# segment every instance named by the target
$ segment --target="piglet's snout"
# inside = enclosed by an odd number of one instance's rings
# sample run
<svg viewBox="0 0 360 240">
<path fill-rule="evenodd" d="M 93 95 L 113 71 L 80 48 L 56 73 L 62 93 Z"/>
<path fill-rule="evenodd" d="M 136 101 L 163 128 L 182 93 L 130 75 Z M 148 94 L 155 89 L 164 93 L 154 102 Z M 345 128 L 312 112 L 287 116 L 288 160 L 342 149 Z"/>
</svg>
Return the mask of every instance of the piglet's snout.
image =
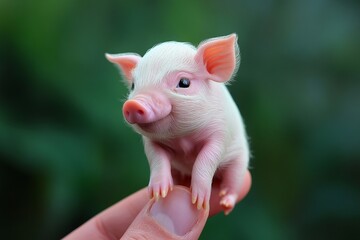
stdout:
<svg viewBox="0 0 360 240">
<path fill-rule="evenodd" d="M 164 99 L 152 99 L 144 98 L 146 99 L 138 98 L 140 99 L 134 98 L 135 99 L 130 99 L 125 102 L 123 106 L 123 115 L 128 123 L 133 124 L 150 123 L 161 119 L 165 117 L 169 114 L 171 110 L 171 106 L 169 102 Z"/>
<path fill-rule="evenodd" d="M 144 104 L 139 101 L 135 100 L 129 100 L 125 102 L 123 108 L 123 113 L 126 120 L 131 124 L 140 123 L 144 123 L 148 121 L 150 113 L 149 109 Z"/>
</svg>

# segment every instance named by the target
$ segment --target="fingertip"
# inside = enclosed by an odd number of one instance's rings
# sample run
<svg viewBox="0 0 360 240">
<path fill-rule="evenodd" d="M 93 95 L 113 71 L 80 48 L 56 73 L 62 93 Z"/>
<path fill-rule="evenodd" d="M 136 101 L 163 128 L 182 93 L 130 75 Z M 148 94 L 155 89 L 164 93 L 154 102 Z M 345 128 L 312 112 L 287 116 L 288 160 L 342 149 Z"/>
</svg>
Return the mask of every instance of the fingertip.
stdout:
<svg viewBox="0 0 360 240">
<path fill-rule="evenodd" d="M 191 204 L 191 194 L 188 188 L 181 186 L 175 186 L 173 191 L 169 192 L 165 198 L 161 198 L 157 201 L 154 199 L 149 202 L 138 215 L 132 224 L 124 234 L 122 239 L 136 239 L 140 236 L 146 236 L 147 239 L 184 239 L 198 239 L 202 231 L 208 216 L 209 212 L 208 210 L 197 210 L 195 205 Z"/>
</svg>

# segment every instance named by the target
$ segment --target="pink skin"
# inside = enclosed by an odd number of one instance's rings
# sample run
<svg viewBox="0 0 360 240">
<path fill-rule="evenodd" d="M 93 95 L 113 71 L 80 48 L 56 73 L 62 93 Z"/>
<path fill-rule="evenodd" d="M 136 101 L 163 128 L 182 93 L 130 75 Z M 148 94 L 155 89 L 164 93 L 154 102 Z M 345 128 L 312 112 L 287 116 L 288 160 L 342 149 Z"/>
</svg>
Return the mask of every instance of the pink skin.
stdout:
<svg viewBox="0 0 360 240">
<path fill-rule="evenodd" d="M 128 123 L 132 125 L 137 132 L 143 135 L 145 152 L 149 162 L 151 172 L 149 186 L 149 193 L 152 198 L 166 197 L 167 193 L 172 190 L 174 184 L 183 183 L 185 179 L 189 179 L 192 193 L 192 202 L 199 208 L 208 208 L 211 192 L 211 187 L 214 177 L 221 182 L 220 203 L 227 215 L 233 208 L 241 188 L 242 180 L 248 164 L 249 153 L 246 135 L 240 113 L 224 85 L 236 72 L 238 64 L 238 51 L 235 34 L 228 36 L 209 40 L 203 43 L 196 49 L 186 44 L 170 42 L 156 46 L 143 57 L 133 54 L 107 55 L 108 60 L 119 66 L 129 85 L 135 84 L 135 88 L 131 91 L 128 99 L 123 106 L 123 114 Z M 180 87 L 180 81 L 185 78 L 191 82 L 189 87 Z"/>
</svg>

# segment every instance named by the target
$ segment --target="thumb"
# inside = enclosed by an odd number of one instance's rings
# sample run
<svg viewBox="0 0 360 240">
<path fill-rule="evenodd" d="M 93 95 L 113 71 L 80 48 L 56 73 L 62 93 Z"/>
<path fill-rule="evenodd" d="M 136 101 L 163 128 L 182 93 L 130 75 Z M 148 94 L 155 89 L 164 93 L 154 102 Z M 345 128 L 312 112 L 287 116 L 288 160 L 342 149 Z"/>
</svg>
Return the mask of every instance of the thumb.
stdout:
<svg viewBox="0 0 360 240">
<path fill-rule="evenodd" d="M 157 199 L 157 201 L 153 199 L 148 202 L 127 230 L 121 239 L 162 239 L 185 240 L 194 240 L 199 238 L 208 217 L 209 211 L 208 209 L 204 210 L 205 209 L 198 210 L 191 202 L 191 194 L 188 188 L 180 186 L 175 186 L 173 190 L 164 198 Z"/>
</svg>

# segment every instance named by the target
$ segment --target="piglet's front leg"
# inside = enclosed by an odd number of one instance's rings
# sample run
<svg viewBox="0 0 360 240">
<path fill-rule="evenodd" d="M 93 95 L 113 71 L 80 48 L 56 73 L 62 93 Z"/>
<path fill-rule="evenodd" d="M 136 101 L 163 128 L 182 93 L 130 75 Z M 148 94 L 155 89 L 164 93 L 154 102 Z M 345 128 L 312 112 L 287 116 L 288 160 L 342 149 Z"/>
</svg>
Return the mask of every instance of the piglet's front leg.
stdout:
<svg viewBox="0 0 360 240">
<path fill-rule="evenodd" d="M 167 196 L 168 192 L 173 189 L 173 182 L 171 172 L 171 166 L 169 158 L 167 152 L 160 146 L 153 142 L 149 140 L 144 140 L 145 151 L 149 162 L 150 168 L 150 179 L 148 187 L 149 194 L 151 198 L 159 199 L 159 195 L 164 198 Z"/>
<path fill-rule="evenodd" d="M 203 208 L 205 209 L 209 207 L 209 204 L 211 192 L 212 182 L 215 172 L 219 165 L 223 151 L 223 146 L 221 145 L 221 141 L 213 139 L 206 143 L 200 152 L 193 166 L 192 175 L 191 185 L 192 199 L 192 203 L 196 205 L 198 209 Z"/>
</svg>

